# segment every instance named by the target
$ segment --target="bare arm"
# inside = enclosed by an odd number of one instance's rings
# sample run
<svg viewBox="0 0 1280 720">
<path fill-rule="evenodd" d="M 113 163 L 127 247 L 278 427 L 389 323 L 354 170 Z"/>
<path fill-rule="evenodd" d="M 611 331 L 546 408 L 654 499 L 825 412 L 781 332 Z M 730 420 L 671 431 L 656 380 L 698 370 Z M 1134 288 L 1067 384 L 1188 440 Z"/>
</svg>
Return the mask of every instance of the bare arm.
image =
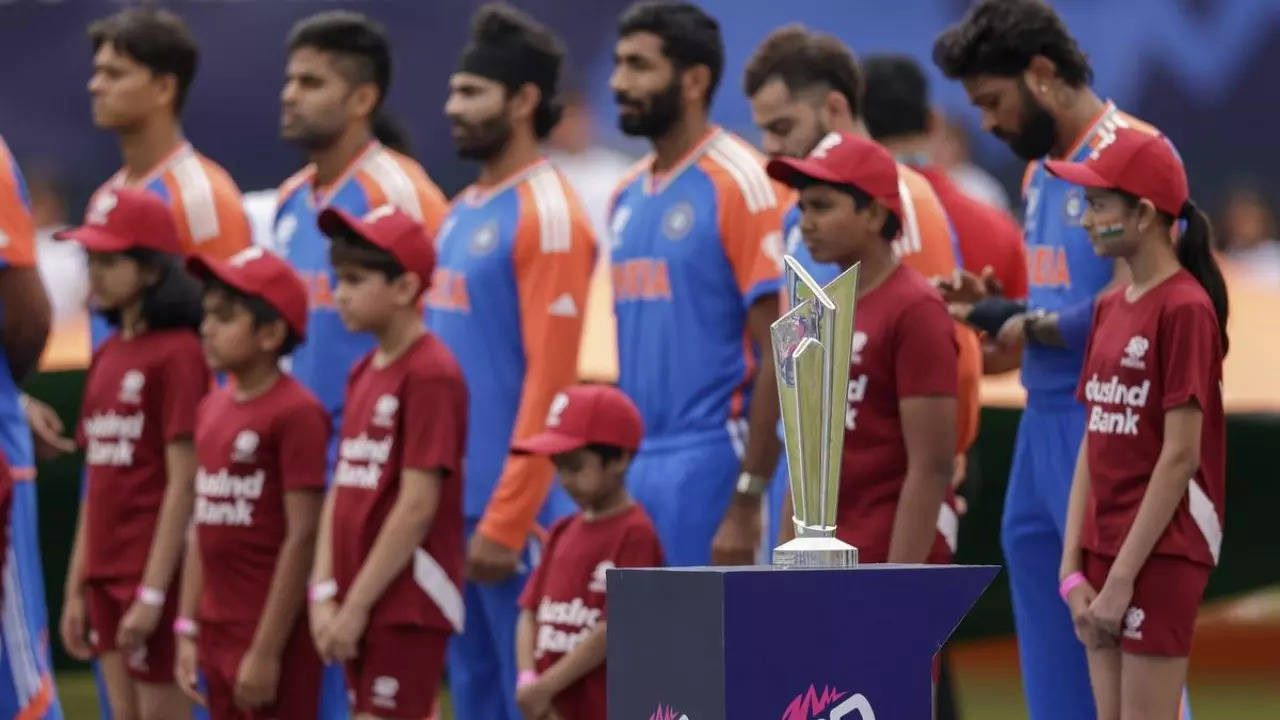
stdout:
<svg viewBox="0 0 1280 720">
<path fill-rule="evenodd" d="M 182 556 L 185 537 L 193 508 L 196 459 L 193 442 L 190 438 L 168 442 L 165 451 L 167 481 L 158 521 L 142 579 L 142 585 L 156 589 L 167 590 Z"/>
<path fill-rule="evenodd" d="M 336 493 L 336 486 L 326 492 L 321 510 L 316 536 L 313 562 L 310 581 L 312 585 L 333 579 L 332 558 L 332 548 L 331 535 L 334 497 Z"/>
<path fill-rule="evenodd" d="M 20 384 L 37 366 L 45 345 L 51 322 L 51 310 L 43 284 L 35 267 L 0 267 L 0 337 L 14 382 Z"/>
<path fill-rule="evenodd" d="M 402 472 L 401 488 L 394 504 L 344 600 L 344 604 L 366 610 L 370 609 L 394 579 L 406 566 L 428 531 L 438 505 L 442 478 L 440 472 L 414 469 L 407 469 Z"/>
<path fill-rule="evenodd" d="M 314 490 L 296 490 L 285 493 L 286 535 L 278 557 L 264 607 L 249 652 L 261 653 L 274 657 L 280 657 L 291 634 L 298 614 L 305 604 L 307 578 L 312 566 L 315 553 L 317 529 L 322 508 L 326 504 L 323 494 Z"/>
<path fill-rule="evenodd" d="M 742 465 L 744 471 L 768 477 L 772 476 L 780 454 L 780 443 L 775 429 L 779 418 L 779 408 L 770 327 L 779 316 L 779 302 L 777 293 L 769 293 L 764 295 L 752 305 L 747 314 L 747 327 L 753 342 L 760 352 L 761 357 L 753 384 L 752 397 L 748 414 L 749 430 Z"/>
<path fill-rule="evenodd" d="M 517 671 L 534 670 L 536 665 L 534 656 L 536 627 L 534 613 L 526 609 L 522 609 L 517 621 L 516 636 L 516 655 Z"/>
<path fill-rule="evenodd" d="M 1082 570 L 1081 555 L 1081 535 L 1088 496 L 1090 479 L 1087 460 L 1088 446 L 1087 431 L 1080 444 L 1070 492 L 1064 534 L 1063 553 L 1060 566 L 1059 581 L 1071 574 Z"/>
<path fill-rule="evenodd" d="M 545 682 L 549 691 L 553 697 L 599 666 L 605 661 L 607 644 L 606 637 L 607 622 L 599 621 L 587 637 L 572 650 L 546 670 L 540 677 L 540 681 Z"/>
<path fill-rule="evenodd" d="M 953 473 L 955 434 L 956 402 L 954 397 L 940 396 L 904 397 L 898 402 L 907 456 L 907 472 L 899 498 L 889 546 L 888 562 L 920 563 L 926 560 L 935 540 L 938 515 Z"/>
<path fill-rule="evenodd" d="M 198 536 L 193 527 L 188 535 L 186 549 L 182 567 L 180 595 L 177 616 L 192 619 L 196 618 L 203 584 L 201 559 L 199 553 Z"/>
</svg>

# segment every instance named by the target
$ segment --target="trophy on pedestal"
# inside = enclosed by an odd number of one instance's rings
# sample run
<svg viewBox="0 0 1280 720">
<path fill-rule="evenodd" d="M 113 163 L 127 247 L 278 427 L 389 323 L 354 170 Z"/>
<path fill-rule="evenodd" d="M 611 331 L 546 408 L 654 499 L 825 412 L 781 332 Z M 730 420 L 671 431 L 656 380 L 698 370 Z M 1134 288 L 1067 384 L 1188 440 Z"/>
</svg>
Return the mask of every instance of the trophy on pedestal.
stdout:
<svg viewBox="0 0 1280 720">
<path fill-rule="evenodd" d="M 770 326 L 796 537 L 773 550 L 773 565 L 783 567 L 852 567 L 858 565 L 858 550 L 835 537 L 841 464 L 845 434 L 845 410 L 854 328 L 854 310 L 859 269 L 856 264 L 822 288 L 794 258 L 784 257 L 789 310 Z"/>
</svg>

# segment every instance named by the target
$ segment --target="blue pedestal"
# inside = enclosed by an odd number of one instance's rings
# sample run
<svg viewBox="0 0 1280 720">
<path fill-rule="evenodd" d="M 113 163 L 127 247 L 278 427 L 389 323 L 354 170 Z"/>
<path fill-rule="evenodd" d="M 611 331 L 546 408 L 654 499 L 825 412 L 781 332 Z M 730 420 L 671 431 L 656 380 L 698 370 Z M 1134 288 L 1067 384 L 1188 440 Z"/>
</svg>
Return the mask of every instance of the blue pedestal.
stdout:
<svg viewBox="0 0 1280 720">
<path fill-rule="evenodd" d="M 932 708 L 931 660 L 996 574 L 997 566 L 866 565 L 842 570 L 783 570 L 766 567 L 610 570 L 608 577 L 608 716 L 610 720 L 889 720 L 928 720 Z"/>
</svg>

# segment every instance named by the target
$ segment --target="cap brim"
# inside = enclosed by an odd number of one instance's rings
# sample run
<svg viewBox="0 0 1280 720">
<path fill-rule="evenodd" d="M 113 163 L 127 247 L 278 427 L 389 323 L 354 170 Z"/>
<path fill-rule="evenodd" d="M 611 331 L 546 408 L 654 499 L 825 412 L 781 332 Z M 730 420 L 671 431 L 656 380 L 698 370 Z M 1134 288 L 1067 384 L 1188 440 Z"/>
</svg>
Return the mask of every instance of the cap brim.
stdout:
<svg viewBox="0 0 1280 720">
<path fill-rule="evenodd" d="M 554 432 L 544 432 L 513 444 L 511 451 L 516 454 L 529 454 L 549 456 L 573 451 L 586 446 L 588 443 L 583 439 L 569 436 Z"/>
<path fill-rule="evenodd" d="M 344 231 L 350 232 L 375 245 L 380 246 L 372 237 L 368 226 L 357 217 L 341 209 L 330 207 L 322 211 L 317 219 L 320 230 L 328 236 Z"/>
<path fill-rule="evenodd" d="M 246 295 L 261 298 L 261 293 L 247 284 L 235 271 L 230 263 L 216 258 L 198 255 L 191 255 L 185 262 L 186 269 L 192 275 L 201 279 L 214 279 Z M 299 340 L 305 340 L 305 327 L 300 327 L 296 322 L 291 322 L 283 310 L 266 301 L 268 305 L 274 308 L 287 325 L 297 336 Z"/>
<path fill-rule="evenodd" d="M 1075 185 L 1093 188 L 1111 188 L 1114 184 L 1105 179 L 1085 163 L 1049 160 L 1045 162 L 1046 169 L 1052 174 Z"/>
<path fill-rule="evenodd" d="M 833 170 L 815 161 L 805 158 L 775 157 L 766 164 L 766 172 L 770 177 L 791 187 L 795 187 L 804 180 L 826 182 L 837 184 L 848 184 L 841 180 Z"/>
<path fill-rule="evenodd" d="M 107 232 L 100 228 L 92 226 L 82 226 L 70 229 L 56 232 L 52 236 L 58 241 L 73 241 L 83 246 L 87 250 L 99 252 L 120 252 L 129 249 L 135 245 L 127 240 Z"/>
</svg>

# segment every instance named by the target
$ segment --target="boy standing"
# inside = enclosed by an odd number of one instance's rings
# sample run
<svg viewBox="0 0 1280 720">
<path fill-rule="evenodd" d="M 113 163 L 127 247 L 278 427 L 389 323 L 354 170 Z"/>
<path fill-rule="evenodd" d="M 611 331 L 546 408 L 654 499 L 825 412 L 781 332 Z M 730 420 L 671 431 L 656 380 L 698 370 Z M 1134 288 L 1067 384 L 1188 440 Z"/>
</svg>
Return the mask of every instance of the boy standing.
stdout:
<svg viewBox="0 0 1280 720">
<path fill-rule="evenodd" d="M 198 407 L 195 439 L 198 467 L 196 476 L 195 533 L 187 551 L 180 615 L 173 627 L 178 638 L 177 679 L 185 691 L 196 699 L 197 664 L 208 684 L 208 702 L 213 720 L 262 718 L 312 720 L 317 716 L 321 664 L 306 629 L 304 600 L 325 484 L 325 457 L 319 450 L 328 443 L 329 421 L 322 404 L 297 381 L 279 370 L 279 360 L 306 336 L 307 304 L 306 287 L 285 261 L 255 246 L 223 261 L 206 256 L 189 259 L 187 268 L 205 281 L 202 341 L 209 368 L 227 373 L 232 382 L 210 393 Z"/>
<path fill-rule="evenodd" d="M 322 659 L 344 663 L 357 720 L 387 717 L 431 717 L 449 636 L 463 628 L 463 602 L 460 589 L 463 559 L 462 468 L 467 422 L 467 390 L 460 368 L 446 346 L 424 328 L 418 304 L 435 264 L 432 240 L 420 224 L 401 211 L 385 204 L 358 218 L 334 207 L 321 212 L 318 224 L 331 241 L 330 257 L 337 279 L 335 302 L 346 329 L 373 334 L 378 346 L 353 366 L 347 383 L 336 469 L 324 509 L 310 591 L 312 632 Z"/>
<path fill-rule="evenodd" d="M 606 716 L 606 641 L 605 598 L 607 569 L 618 567 L 651 567 L 663 565 L 663 554 L 655 527 L 645 511 L 632 500 L 623 481 L 644 433 L 640 412 L 627 396 L 613 386 L 577 385 L 554 397 L 544 432 L 514 445 L 513 452 L 550 456 L 564 487 L 581 510 L 553 525 L 543 561 L 535 570 L 520 600 L 521 611 L 517 628 L 517 703 L 527 720 L 592 720 Z"/>
</svg>

